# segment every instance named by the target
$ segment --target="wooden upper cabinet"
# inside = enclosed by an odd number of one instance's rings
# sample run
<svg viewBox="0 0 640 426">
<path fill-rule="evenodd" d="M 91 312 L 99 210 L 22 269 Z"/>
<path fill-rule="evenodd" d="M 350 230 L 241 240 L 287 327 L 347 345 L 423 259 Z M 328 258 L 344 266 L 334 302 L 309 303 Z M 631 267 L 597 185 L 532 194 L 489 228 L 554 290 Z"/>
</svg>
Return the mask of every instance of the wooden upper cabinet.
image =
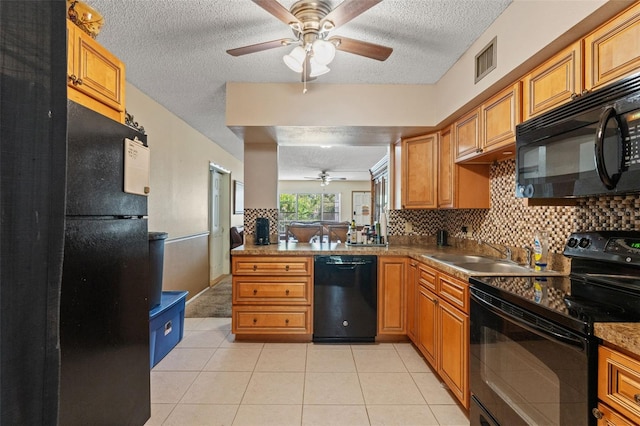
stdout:
<svg viewBox="0 0 640 426">
<path fill-rule="evenodd" d="M 125 110 L 125 66 L 121 61 L 73 23 L 67 19 L 68 62 L 67 78 L 68 88 L 68 98 L 82 105 L 124 124 Z"/>
<path fill-rule="evenodd" d="M 460 161 L 474 156 L 480 153 L 480 136 L 481 132 L 480 125 L 480 109 L 478 108 L 465 115 L 455 122 L 453 126 L 454 145 L 455 147 L 456 161 Z"/>
<path fill-rule="evenodd" d="M 437 197 L 436 193 L 437 183 L 437 163 L 438 133 L 406 139 L 402 140 L 402 207 L 406 209 L 416 208 L 420 209 L 437 208 Z"/>
<path fill-rule="evenodd" d="M 591 90 L 637 71 L 640 67 L 640 2 L 636 4 L 597 29 L 584 38 L 585 80 L 585 89 Z"/>
<path fill-rule="evenodd" d="M 582 92 L 582 73 L 581 44 L 579 40 L 563 50 L 522 78 L 522 108 L 523 120 L 527 120 L 537 115 L 570 101 L 573 96 Z"/>
<path fill-rule="evenodd" d="M 437 204 L 438 208 L 454 208 L 454 161 L 452 145 L 452 135 L 451 126 L 442 131 L 439 139 L 438 148 L 438 155 Z"/>
<path fill-rule="evenodd" d="M 481 106 L 481 120 L 482 124 L 481 147 L 483 154 L 504 148 L 515 144 L 515 133 L 516 125 L 520 124 L 522 116 L 521 111 L 521 84 L 518 80 L 518 82 L 507 88 L 491 98 Z"/>
</svg>

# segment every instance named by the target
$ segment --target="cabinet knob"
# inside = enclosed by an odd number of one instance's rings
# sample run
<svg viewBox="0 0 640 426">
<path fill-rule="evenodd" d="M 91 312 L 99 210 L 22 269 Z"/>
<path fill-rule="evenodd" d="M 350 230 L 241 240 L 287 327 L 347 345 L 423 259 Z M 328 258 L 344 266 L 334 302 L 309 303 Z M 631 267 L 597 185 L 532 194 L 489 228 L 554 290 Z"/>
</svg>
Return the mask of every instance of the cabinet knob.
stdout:
<svg viewBox="0 0 640 426">
<path fill-rule="evenodd" d="M 253 324 L 256 324 L 257 322 L 257 318 L 253 318 Z"/>
<path fill-rule="evenodd" d="M 289 319 L 285 319 L 285 324 L 288 325 L 289 323 Z"/>
<path fill-rule="evenodd" d="M 257 265 L 254 264 L 253 267 L 253 271 L 256 271 L 257 269 Z"/>
<path fill-rule="evenodd" d="M 286 265 L 285 267 L 285 271 L 289 271 L 289 265 Z"/>
<path fill-rule="evenodd" d="M 434 300 L 433 298 L 433 303 L 436 305 L 438 305 L 439 302 L 437 298 L 435 298 Z"/>
<path fill-rule="evenodd" d="M 68 76 L 68 78 L 72 83 L 74 85 L 81 85 L 82 83 L 82 79 L 78 78 L 76 75 L 72 74 Z"/>
<path fill-rule="evenodd" d="M 481 153 L 484 151 L 480 148 L 478 148 L 474 151 L 477 153 Z"/>
<path fill-rule="evenodd" d="M 258 291 L 257 289 L 254 289 L 253 292 L 254 295 L 256 295 Z"/>
<path fill-rule="evenodd" d="M 640 404 L 640 394 L 635 394 L 634 397 L 635 402 L 639 404 Z"/>
<path fill-rule="evenodd" d="M 286 289 L 285 294 L 288 296 L 290 292 L 289 289 Z"/>
<path fill-rule="evenodd" d="M 603 413 L 597 408 L 593 408 L 592 411 L 592 413 L 595 418 L 600 420 L 601 419 L 604 417 Z"/>
</svg>

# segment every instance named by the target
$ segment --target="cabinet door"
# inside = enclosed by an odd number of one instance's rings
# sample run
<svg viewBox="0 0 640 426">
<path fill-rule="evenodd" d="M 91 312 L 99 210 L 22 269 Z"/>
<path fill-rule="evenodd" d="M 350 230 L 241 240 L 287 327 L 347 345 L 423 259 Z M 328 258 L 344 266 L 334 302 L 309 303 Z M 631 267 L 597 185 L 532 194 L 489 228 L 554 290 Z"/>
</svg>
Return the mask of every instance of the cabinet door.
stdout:
<svg viewBox="0 0 640 426">
<path fill-rule="evenodd" d="M 432 134 L 403 140 L 402 147 L 402 156 L 403 160 L 402 175 L 402 200 L 403 208 L 437 208 L 436 187 L 437 165 L 437 144 L 438 134 Z"/>
<path fill-rule="evenodd" d="M 394 335 L 398 334 L 407 335 L 406 314 L 406 279 L 407 259 L 404 257 L 386 257 L 380 256 L 378 259 L 378 335 L 389 334 Z"/>
<path fill-rule="evenodd" d="M 628 75 L 640 69 L 640 2 L 635 5 L 599 28 L 584 38 L 585 78 L 585 89 L 590 90 Z"/>
<path fill-rule="evenodd" d="M 640 360 L 633 358 L 622 353 L 603 346 L 599 346 L 598 359 L 598 399 L 631 420 L 636 424 L 640 424 Z"/>
<path fill-rule="evenodd" d="M 440 326 L 440 338 L 439 342 L 440 350 L 438 360 L 438 372 L 443 380 L 465 408 L 469 408 L 469 318 L 468 316 L 444 301 L 440 300 L 438 311 L 438 319 Z"/>
<path fill-rule="evenodd" d="M 480 110 L 477 109 L 467 114 L 454 123 L 454 137 L 456 153 L 456 161 L 460 161 L 474 156 L 478 154 L 480 149 L 480 136 L 481 132 L 480 125 Z"/>
<path fill-rule="evenodd" d="M 579 40 L 563 50 L 524 77 L 522 81 L 523 117 L 525 121 L 543 112 L 547 111 L 571 100 L 573 95 L 582 93 L 582 73 L 581 44 Z"/>
<path fill-rule="evenodd" d="M 87 34 L 77 28 L 72 22 L 67 20 L 68 48 L 68 98 L 115 120 L 124 123 L 125 101 L 125 68 L 122 62 Z"/>
<path fill-rule="evenodd" d="M 437 186 L 438 208 L 454 208 L 454 161 L 452 145 L 452 137 L 451 126 L 440 133 L 438 155 L 439 160 L 437 178 L 438 185 Z"/>
<path fill-rule="evenodd" d="M 438 342 L 439 328 L 437 311 L 439 302 L 437 296 L 422 285 L 418 286 L 418 302 L 417 300 L 418 313 L 417 346 L 425 358 L 433 368 L 437 370 Z"/>
<path fill-rule="evenodd" d="M 481 106 L 482 132 L 482 154 L 516 144 L 515 143 L 515 128 L 521 121 L 521 84 L 518 82 L 499 93 L 490 99 Z M 515 152 L 515 148 L 511 151 Z"/>
<path fill-rule="evenodd" d="M 417 263 L 414 259 L 409 259 L 408 262 L 406 287 L 407 297 L 407 306 L 406 310 L 407 316 L 407 334 L 410 339 L 415 342 L 416 341 L 417 319 L 417 296 L 418 268 Z"/>
</svg>

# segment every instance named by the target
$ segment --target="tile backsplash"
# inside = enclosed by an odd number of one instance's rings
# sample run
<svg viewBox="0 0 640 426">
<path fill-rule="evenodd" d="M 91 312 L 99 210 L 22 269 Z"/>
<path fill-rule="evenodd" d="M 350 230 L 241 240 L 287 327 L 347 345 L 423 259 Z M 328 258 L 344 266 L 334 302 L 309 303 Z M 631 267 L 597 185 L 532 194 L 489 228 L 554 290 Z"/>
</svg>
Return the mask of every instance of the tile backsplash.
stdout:
<svg viewBox="0 0 640 426">
<path fill-rule="evenodd" d="M 532 246 L 535 229 L 548 230 L 550 237 L 550 251 L 557 253 L 562 253 L 566 239 L 571 232 L 599 230 L 640 230 L 640 195 L 595 197 L 579 199 L 576 206 L 544 206 L 528 207 L 524 205 L 523 200 L 515 198 L 515 160 L 508 160 L 493 164 L 490 172 L 491 198 L 491 209 L 439 210 L 393 210 L 389 212 L 389 232 L 390 236 L 413 235 L 423 236 L 434 235 L 438 229 L 445 229 L 453 238 L 481 239 L 493 243 L 504 244 L 514 247 Z M 472 231 L 466 234 L 461 233 L 464 225 Z"/>
</svg>

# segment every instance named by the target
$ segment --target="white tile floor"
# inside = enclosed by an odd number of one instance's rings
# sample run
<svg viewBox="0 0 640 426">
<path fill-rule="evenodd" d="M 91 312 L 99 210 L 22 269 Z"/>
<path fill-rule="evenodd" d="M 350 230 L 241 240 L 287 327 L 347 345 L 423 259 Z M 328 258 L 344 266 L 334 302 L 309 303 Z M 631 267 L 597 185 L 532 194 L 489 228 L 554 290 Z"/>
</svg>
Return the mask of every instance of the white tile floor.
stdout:
<svg viewBox="0 0 640 426">
<path fill-rule="evenodd" d="M 348 345 L 255 343 L 235 342 L 230 330 L 230 318 L 185 318 L 184 339 L 151 371 L 151 418 L 145 426 L 160 425 L 279 425 L 445 425 L 468 426 L 469 422 L 463 410 L 410 343 Z"/>
</svg>

